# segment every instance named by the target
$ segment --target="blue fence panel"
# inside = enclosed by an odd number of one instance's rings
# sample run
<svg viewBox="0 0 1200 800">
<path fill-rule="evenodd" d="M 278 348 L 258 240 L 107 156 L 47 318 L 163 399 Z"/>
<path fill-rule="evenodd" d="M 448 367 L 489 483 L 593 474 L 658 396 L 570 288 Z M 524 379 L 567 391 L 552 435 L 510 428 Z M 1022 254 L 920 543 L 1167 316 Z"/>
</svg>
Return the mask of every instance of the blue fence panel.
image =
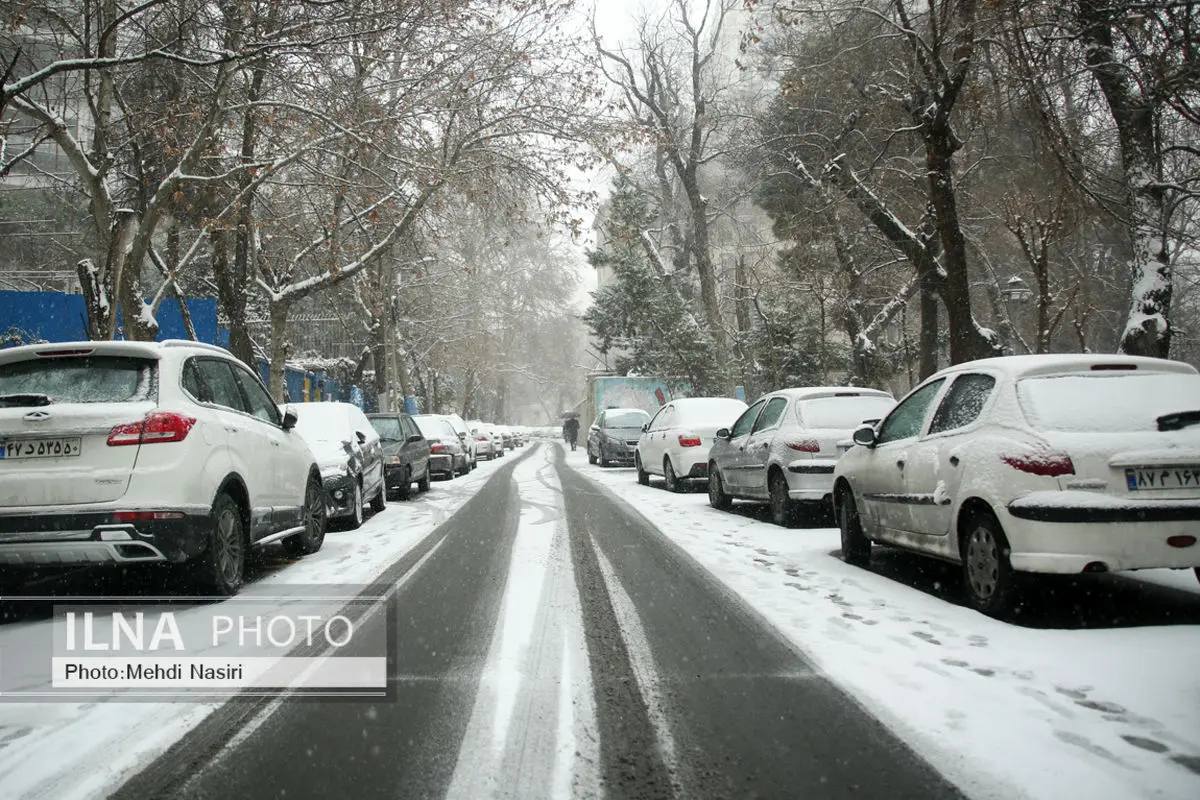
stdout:
<svg viewBox="0 0 1200 800">
<path fill-rule="evenodd" d="M 85 301 L 82 295 L 53 292 L 30 292 L 0 291 L 0 334 L 14 328 L 34 339 L 41 339 L 51 342 L 82 341 L 87 339 L 87 327 Z M 217 301 L 211 298 L 191 298 L 187 302 L 198 340 L 218 344 Z M 170 298 L 161 302 L 157 316 L 159 327 L 158 339 L 189 339 L 177 299 Z M 124 321 L 118 316 L 118 326 Z"/>
</svg>

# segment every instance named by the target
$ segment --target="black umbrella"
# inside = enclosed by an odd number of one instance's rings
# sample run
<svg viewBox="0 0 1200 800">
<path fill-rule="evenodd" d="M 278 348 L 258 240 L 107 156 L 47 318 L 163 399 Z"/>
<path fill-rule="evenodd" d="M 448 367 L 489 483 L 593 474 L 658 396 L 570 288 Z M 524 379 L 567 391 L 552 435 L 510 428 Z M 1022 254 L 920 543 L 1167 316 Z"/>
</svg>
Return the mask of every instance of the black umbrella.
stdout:
<svg viewBox="0 0 1200 800">
<path fill-rule="evenodd" d="M 579 417 L 579 412 L 573 411 L 565 411 L 561 413 L 560 417 L 564 419 L 573 418 Z"/>
</svg>

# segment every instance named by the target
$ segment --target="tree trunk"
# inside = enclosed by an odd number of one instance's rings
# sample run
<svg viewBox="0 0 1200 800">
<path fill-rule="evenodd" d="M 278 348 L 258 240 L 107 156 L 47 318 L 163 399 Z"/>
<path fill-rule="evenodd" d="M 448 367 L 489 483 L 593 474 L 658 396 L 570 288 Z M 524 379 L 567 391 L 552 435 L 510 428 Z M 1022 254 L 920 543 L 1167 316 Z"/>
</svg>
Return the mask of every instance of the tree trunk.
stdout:
<svg viewBox="0 0 1200 800">
<path fill-rule="evenodd" d="M 290 308 L 287 302 L 274 302 L 270 307 L 271 330 L 270 369 L 270 382 L 269 389 L 272 396 L 278 403 L 287 402 L 284 379 L 286 364 L 289 354 L 289 343 L 287 337 L 287 321 Z"/>
<path fill-rule="evenodd" d="M 935 287 L 936 281 L 929 275 L 921 280 L 920 295 L 920 327 L 918 345 L 919 360 L 918 379 L 921 381 L 938 371 L 939 341 L 939 295 Z"/>
<path fill-rule="evenodd" d="M 1116 53 L 1113 28 L 1117 23 L 1117 14 L 1125 15 L 1124 7 L 1097 0 L 1076 0 L 1087 67 L 1101 88 L 1116 128 L 1120 145 L 1125 199 L 1128 215 L 1127 228 L 1130 247 L 1131 306 L 1118 351 L 1123 353 L 1161 357 L 1169 356 L 1171 335 L 1170 317 L 1173 283 L 1167 236 L 1169 208 L 1162 185 L 1162 161 L 1161 144 L 1156 124 L 1155 100 L 1146 98 L 1143 91 L 1130 81 L 1130 75 Z"/>
</svg>

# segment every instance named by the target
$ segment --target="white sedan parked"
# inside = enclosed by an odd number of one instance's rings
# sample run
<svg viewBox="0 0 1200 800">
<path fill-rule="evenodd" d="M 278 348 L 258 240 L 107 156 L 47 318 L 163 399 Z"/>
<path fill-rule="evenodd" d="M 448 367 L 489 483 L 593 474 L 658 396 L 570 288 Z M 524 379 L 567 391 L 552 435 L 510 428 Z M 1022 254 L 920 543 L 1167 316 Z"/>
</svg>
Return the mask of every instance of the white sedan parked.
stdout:
<svg viewBox="0 0 1200 800">
<path fill-rule="evenodd" d="M 731 398 L 710 397 L 706 398 L 680 398 L 664 405 L 648 423 L 636 446 L 635 463 L 639 484 L 648 485 L 651 474 L 664 476 L 667 490 L 675 492 L 682 490 L 686 479 L 707 479 L 709 452 L 719 429 L 729 427 L 748 407 L 743 401 Z"/>
<path fill-rule="evenodd" d="M 885 391 L 858 387 L 801 387 L 781 390 L 762 396 L 729 427 L 718 431 L 710 453 L 709 501 L 715 509 L 728 509 L 734 498 L 770 503 L 773 522 L 785 527 L 797 522 L 804 508 L 817 509 L 829 502 L 833 488 L 833 469 L 856 427 L 869 420 L 879 421 L 895 404 L 894 398 Z"/>
<path fill-rule="evenodd" d="M 861 428 L 853 435 L 857 445 L 843 456 L 835 471 L 835 506 L 841 530 L 843 557 L 850 563 L 866 565 L 873 541 L 904 548 L 962 564 L 966 596 L 976 608 L 994 615 L 1012 604 L 1015 572 L 1074 573 L 1165 567 L 1200 568 L 1200 376 L 1189 364 L 1149 358 L 1087 355 L 1033 355 L 981 360 L 942 370 L 911 391 L 878 426 Z"/>
</svg>

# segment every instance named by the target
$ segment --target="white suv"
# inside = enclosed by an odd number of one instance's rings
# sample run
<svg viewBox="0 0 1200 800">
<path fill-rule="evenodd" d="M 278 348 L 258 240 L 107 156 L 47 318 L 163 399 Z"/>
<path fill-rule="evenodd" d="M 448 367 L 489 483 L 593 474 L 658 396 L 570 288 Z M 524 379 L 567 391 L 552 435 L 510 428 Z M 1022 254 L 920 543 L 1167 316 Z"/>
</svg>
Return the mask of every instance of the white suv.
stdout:
<svg viewBox="0 0 1200 800">
<path fill-rule="evenodd" d="M 293 555 L 319 551 L 325 535 L 326 511 L 321 476 L 306 442 L 292 431 L 295 414 L 281 414 L 259 378 L 224 349 L 186 341 L 154 343 L 104 341 L 35 345 L 0 350 L 0 578 L 13 578 L 26 568 L 95 564 L 186 563 L 203 588 L 225 596 L 236 593 L 243 581 L 249 547 L 279 541 Z"/>
</svg>

